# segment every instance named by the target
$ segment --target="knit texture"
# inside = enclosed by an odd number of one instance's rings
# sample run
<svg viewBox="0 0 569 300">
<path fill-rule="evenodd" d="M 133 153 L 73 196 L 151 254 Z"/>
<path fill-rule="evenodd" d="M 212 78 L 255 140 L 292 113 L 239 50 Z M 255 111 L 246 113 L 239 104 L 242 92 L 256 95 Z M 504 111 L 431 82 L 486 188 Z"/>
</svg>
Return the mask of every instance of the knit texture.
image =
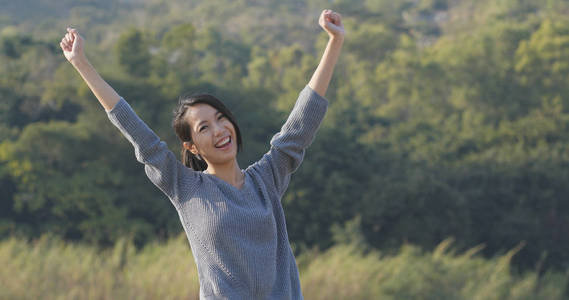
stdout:
<svg viewBox="0 0 569 300">
<path fill-rule="evenodd" d="M 108 117 L 134 147 L 136 159 L 143 164 L 148 177 L 170 200 L 176 209 L 188 239 L 198 270 L 200 286 L 200 299 L 303 299 L 296 262 L 290 247 L 281 198 L 289 183 L 291 174 L 296 170 L 302 161 L 305 150 L 311 143 L 327 109 L 328 101 L 306 86 L 300 93 L 294 108 L 282 128 L 271 140 L 270 150 L 259 160 L 244 170 L 245 184 L 239 189 L 212 175 L 195 171 L 183 165 L 159 138 L 136 114 L 123 98 L 107 113 Z"/>
</svg>

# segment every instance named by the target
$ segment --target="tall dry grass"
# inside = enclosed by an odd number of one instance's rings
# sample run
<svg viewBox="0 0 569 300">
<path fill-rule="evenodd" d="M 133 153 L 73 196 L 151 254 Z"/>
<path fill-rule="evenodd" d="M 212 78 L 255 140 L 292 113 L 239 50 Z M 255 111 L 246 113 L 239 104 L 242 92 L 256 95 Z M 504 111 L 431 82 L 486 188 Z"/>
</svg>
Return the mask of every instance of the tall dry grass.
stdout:
<svg viewBox="0 0 569 300">
<path fill-rule="evenodd" d="M 301 274 L 303 290 L 306 299 L 372 299 L 393 300 L 398 299 L 431 300 L 520 300 L 569 299 L 568 291 L 569 271 L 564 273 L 549 272 L 540 278 L 535 271 L 522 274 L 513 274 L 510 269 L 511 258 L 520 249 L 514 249 L 505 255 L 491 259 L 486 259 L 476 256 L 479 248 L 474 248 L 462 254 L 456 254 L 449 250 L 452 240 L 449 239 L 440 244 L 433 252 L 422 252 L 419 248 L 408 245 L 402 247 L 397 255 L 383 256 L 374 250 L 366 254 L 353 245 L 337 246 L 322 254 L 315 257 Z"/>
<path fill-rule="evenodd" d="M 14 238 L 3 241 L 0 246 L 0 299 L 163 299 L 198 299 L 199 289 L 196 269 L 185 237 L 183 235 L 164 244 L 151 244 L 136 252 L 134 247 L 124 239 L 117 243 L 113 250 L 99 251 L 93 247 L 63 242 L 53 237 L 44 237 L 34 242 L 30 243 Z"/>
<path fill-rule="evenodd" d="M 516 249 L 502 256 L 487 260 L 476 255 L 476 248 L 461 254 L 456 254 L 449 250 L 451 241 L 444 242 L 432 252 L 423 252 L 414 246 L 405 246 L 395 255 L 383 256 L 378 252 L 372 251 L 364 254 L 356 245 L 339 245 L 323 253 L 309 252 L 298 257 L 303 291 L 305 299 L 388 299 L 432 299 L 443 300 L 478 299 L 482 300 L 503 299 L 519 300 L 524 299 L 568 299 L 569 272 L 549 272 L 540 277 L 534 272 L 514 275 L 510 269 L 510 260 Z M 181 236 L 164 244 L 151 244 L 138 251 L 125 240 L 119 241 L 112 250 L 101 251 L 89 246 L 67 243 L 49 236 L 30 243 L 16 238 L 5 239 L 0 245 L 0 299 L 198 299 L 199 288 L 196 269 L 185 236 Z"/>
</svg>

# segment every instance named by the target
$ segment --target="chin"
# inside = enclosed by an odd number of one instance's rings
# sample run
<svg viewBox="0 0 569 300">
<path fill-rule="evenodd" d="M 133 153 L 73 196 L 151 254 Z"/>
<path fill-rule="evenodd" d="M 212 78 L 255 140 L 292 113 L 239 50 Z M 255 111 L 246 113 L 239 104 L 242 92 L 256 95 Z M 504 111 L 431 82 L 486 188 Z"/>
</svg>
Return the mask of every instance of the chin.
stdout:
<svg viewBox="0 0 569 300">
<path fill-rule="evenodd" d="M 236 160 L 236 153 L 228 153 L 227 155 L 219 156 L 210 161 L 213 165 L 214 164 L 222 165 L 230 163 Z"/>
</svg>

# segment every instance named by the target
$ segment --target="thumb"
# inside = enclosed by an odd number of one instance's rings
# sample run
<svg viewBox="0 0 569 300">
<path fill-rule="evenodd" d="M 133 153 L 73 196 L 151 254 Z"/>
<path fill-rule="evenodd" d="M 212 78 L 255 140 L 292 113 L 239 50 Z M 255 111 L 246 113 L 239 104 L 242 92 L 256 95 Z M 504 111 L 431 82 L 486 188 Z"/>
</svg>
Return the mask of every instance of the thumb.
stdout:
<svg viewBox="0 0 569 300">
<path fill-rule="evenodd" d="M 327 19 L 325 19 L 324 24 L 325 29 L 332 30 L 336 29 L 337 27 L 334 23 Z"/>
<path fill-rule="evenodd" d="M 78 34 L 77 30 L 75 28 L 69 27 L 67 29 L 68 32 L 73 34 L 74 35 Z"/>
<path fill-rule="evenodd" d="M 73 38 L 72 50 L 75 52 L 75 51 L 80 50 L 82 39 L 78 32 L 74 29 L 70 29 L 69 32 L 72 34 Z"/>
<path fill-rule="evenodd" d="M 74 28 L 67 28 L 67 30 L 73 37 L 74 44 L 73 42 L 74 45 L 76 40 L 77 41 L 80 37 L 78 31 Z"/>
</svg>

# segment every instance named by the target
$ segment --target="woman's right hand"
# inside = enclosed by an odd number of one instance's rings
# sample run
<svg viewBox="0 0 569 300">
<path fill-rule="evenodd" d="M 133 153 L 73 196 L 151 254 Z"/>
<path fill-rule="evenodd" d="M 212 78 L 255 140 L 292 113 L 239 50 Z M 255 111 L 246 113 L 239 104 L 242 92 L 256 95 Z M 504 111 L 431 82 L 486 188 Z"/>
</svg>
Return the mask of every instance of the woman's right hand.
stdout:
<svg viewBox="0 0 569 300">
<path fill-rule="evenodd" d="M 84 40 L 79 34 L 76 29 L 72 28 L 67 28 L 67 32 L 65 36 L 61 39 L 60 45 L 63 51 L 64 56 L 70 63 L 75 64 L 79 62 L 85 61 L 86 59 L 84 52 Z"/>
</svg>

